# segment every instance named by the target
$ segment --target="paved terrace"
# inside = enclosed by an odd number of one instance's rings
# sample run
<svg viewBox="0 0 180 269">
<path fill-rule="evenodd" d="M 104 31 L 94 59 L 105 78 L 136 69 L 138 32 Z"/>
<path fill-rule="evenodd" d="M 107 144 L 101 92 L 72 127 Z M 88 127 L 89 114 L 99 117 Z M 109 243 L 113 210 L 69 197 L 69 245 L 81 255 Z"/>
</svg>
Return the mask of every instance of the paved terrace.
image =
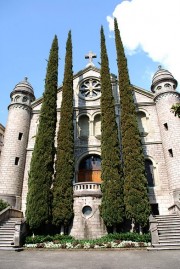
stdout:
<svg viewBox="0 0 180 269">
<path fill-rule="evenodd" d="M 95 250 L 91 251 L 89 250 L 85 251 L 77 250 L 79 251 L 69 250 L 25 250 L 20 252 L 10 251 L 0 251 L 0 269 L 34 269 L 79 269 L 180 269 L 180 250 L 172 251 L 158 251 L 136 250 Z"/>
</svg>

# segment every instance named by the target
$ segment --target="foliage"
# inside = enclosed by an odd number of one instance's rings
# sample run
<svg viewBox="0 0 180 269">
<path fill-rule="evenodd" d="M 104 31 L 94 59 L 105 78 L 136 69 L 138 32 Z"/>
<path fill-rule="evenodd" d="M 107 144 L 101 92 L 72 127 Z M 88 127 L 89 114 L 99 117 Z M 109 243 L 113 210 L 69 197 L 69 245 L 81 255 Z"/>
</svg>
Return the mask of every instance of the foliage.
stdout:
<svg viewBox="0 0 180 269">
<path fill-rule="evenodd" d="M 101 238 L 103 239 L 107 239 L 108 241 L 111 240 L 122 240 L 138 242 L 149 242 L 151 241 L 151 237 L 150 233 L 145 234 L 133 233 L 129 232 L 127 233 L 117 233 L 109 234 L 104 237 Z"/>
<path fill-rule="evenodd" d="M 53 236 L 51 235 L 38 235 L 30 236 L 26 237 L 25 243 L 28 244 L 38 243 L 49 242 L 58 241 L 56 240 L 60 241 L 64 241 L 75 240 L 71 237 L 73 236 L 67 235 L 63 235 L 57 234 Z"/>
<path fill-rule="evenodd" d="M 173 105 L 171 109 L 172 111 L 175 115 L 176 116 L 180 118 L 180 103 L 176 103 L 178 104 Z"/>
<path fill-rule="evenodd" d="M 148 220 L 148 217 L 150 213 L 150 207 L 148 199 L 147 190 L 147 180 L 145 176 L 145 169 L 143 152 L 138 127 L 136 115 L 136 110 L 133 98 L 133 92 L 132 87 L 130 83 L 127 65 L 127 61 L 124 52 L 124 50 L 119 31 L 117 21 L 115 18 L 114 23 L 115 35 L 115 39 L 117 54 L 117 60 L 119 80 L 120 102 L 120 111 L 121 116 L 120 121 L 121 130 L 122 148 L 123 161 L 124 183 L 124 198 L 126 213 L 126 217 L 129 219 L 133 219 L 142 226 L 145 226 Z"/>
<path fill-rule="evenodd" d="M 26 247 L 45 248 L 50 248 L 73 249 L 86 249 L 113 248 L 128 248 L 141 247 L 145 247 L 149 245 L 151 240 L 150 234 L 143 234 L 141 235 L 137 233 L 113 233 L 115 234 L 110 234 L 100 238 L 91 240 L 86 239 L 82 240 L 78 240 L 66 235 L 63 236 L 58 234 L 53 236 L 40 236 L 38 235 L 34 236 L 30 236 L 26 238 L 25 245 Z"/>
<path fill-rule="evenodd" d="M 123 221 L 124 212 L 123 195 L 123 182 L 121 165 L 120 152 L 120 148 L 118 136 L 118 129 L 116 121 L 115 106 L 114 98 L 112 92 L 111 78 L 110 76 L 109 65 L 106 47 L 103 27 L 101 27 L 101 147 L 102 169 L 102 192 L 103 194 L 102 199 L 102 203 L 100 209 L 101 215 L 106 225 L 115 229 L 117 225 Z"/>
<path fill-rule="evenodd" d="M 72 59 L 72 49 L 71 32 L 69 32 L 66 47 L 65 68 L 63 86 L 62 95 L 61 114 L 59 128 L 57 144 L 57 156 L 55 168 L 56 172 L 53 190 L 53 209 L 52 207 L 53 222 L 56 226 L 67 227 L 70 223 L 73 217 L 73 183 L 72 185 L 74 174 L 74 149 L 73 116 L 73 82 Z"/>
<path fill-rule="evenodd" d="M 44 226 L 50 222 L 51 215 L 51 211 L 50 207 L 51 203 L 51 193 L 50 189 L 52 184 L 52 179 L 54 172 L 54 162 L 55 150 L 54 141 L 56 126 L 56 110 L 57 90 L 58 68 L 58 41 L 55 35 L 50 52 L 45 82 L 45 91 L 43 95 L 43 100 L 41 109 L 40 114 L 38 132 L 36 139 L 30 167 L 28 186 L 27 205 L 26 214 L 27 222 L 31 229 L 37 229 Z"/>
<path fill-rule="evenodd" d="M 3 200 L 1 198 L 0 200 L 0 212 L 9 206 L 9 204 Z"/>
<path fill-rule="evenodd" d="M 128 232 L 130 233 L 115 233 L 109 234 L 100 238 L 88 240 L 89 239 L 80 240 L 74 239 L 72 236 L 68 235 L 63 235 L 57 234 L 53 236 L 51 235 L 47 235 L 45 236 L 41 235 L 27 236 L 25 242 L 26 244 L 41 243 L 47 242 L 64 243 L 68 242 L 82 244 L 86 243 L 95 244 L 107 243 L 108 242 L 120 240 L 120 241 L 124 241 L 143 242 L 149 242 L 151 241 L 151 237 L 149 233 L 147 234 L 132 233 Z"/>
</svg>

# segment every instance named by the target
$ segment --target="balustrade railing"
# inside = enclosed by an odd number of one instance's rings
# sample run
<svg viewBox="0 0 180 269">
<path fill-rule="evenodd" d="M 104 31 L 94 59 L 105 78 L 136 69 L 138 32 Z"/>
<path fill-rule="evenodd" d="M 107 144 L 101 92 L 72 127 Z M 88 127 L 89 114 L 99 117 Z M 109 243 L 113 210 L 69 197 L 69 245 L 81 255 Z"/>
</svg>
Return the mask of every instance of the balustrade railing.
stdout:
<svg viewBox="0 0 180 269">
<path fill-rule="evenodd" d="M 74 186 L 74 191 L 88 190 L 92 191 L 93 190 L 101 190 L 101 185 L 100 183 L 96 183 L 86 182 L 84 183 L 75 183 Z"/>
</svg>

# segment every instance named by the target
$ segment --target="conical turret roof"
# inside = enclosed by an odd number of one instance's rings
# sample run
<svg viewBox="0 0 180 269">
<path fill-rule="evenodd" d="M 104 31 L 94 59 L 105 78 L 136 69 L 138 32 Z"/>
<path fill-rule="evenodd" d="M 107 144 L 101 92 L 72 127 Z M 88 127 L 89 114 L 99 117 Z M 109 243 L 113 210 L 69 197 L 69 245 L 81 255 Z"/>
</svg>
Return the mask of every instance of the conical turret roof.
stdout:
<svg viewBox="0 0 180 269">
<path fill-rule="evenodd" d="M 26 77 L 25 76 L 24 80 L 18 83 L 13 90 L 11 94 L 16 93 L 14 92 L 24 91 L 29 93 L 33 95 L 34 95 L 34 91 L 32 85 L 28 82 L 28 78 Z"/>
</svg>

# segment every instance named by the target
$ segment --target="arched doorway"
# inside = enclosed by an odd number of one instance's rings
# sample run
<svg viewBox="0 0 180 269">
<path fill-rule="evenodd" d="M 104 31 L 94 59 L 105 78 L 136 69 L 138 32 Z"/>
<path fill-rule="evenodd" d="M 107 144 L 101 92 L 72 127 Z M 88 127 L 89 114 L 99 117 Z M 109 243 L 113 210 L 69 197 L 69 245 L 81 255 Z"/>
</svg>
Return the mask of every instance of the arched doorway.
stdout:
<svg viewBox="0 0 180 269">
<path fill-rule="evenodd" d="M 101 160 L 100 156 L 95 154 L 91 154 L 82 159 L 79 165 L 78 180 L 78 182 L 97 182 L 95 183 L 101 182 Z"/>
</svg>

